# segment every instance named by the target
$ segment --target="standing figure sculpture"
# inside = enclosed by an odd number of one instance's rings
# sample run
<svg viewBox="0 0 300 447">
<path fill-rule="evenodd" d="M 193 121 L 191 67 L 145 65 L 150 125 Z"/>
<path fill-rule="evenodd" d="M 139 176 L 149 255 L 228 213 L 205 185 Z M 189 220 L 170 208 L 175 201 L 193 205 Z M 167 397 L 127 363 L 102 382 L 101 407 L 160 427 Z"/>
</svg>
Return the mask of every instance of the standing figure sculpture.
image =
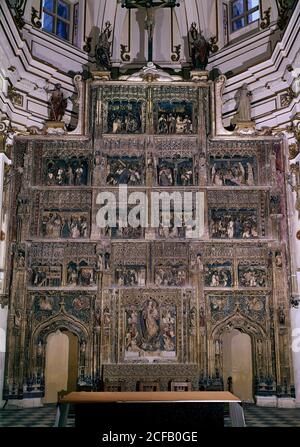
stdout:
<svg viewBox="0 0 300 447">
<path fill-rule="evenodd" d="M 67 105 L 67 99 L 63 97 L 65 96 L 61 90 L 61 84 L 57 83 L 59 84 L 55 84 L 55 88 L 52 92 L 52 94 L 49 102 L 50 106 L 50 120 L 58 122 L 62 121 Z"/>
<path fill-rule="evenodd" d="M 249 92 L 247 84 L 243 84 L 241 88 L 236 93 L 235 97 L 237 104 L 237 113 L 235 119 L 235 121 L 251 121 L 251 98 L 252 94 L 253 93 Z"/>
<path fill-rule="evenodd" d="M 111 63 L 110 61 L 111 53 L 110 54 L 111 43 L 109 40 L 112 33 L 111 24 L 108 20 L 105 25 L 105 29 L 101 32 L 95 50 L 95 55 L 97 67 L 104 70 L 109 70 Z"/>
<path fill-rule="evenodd" d="M 192 64 L 194 69 L 205 70 L 208 63 L 208 59 L 211 48 L 210 43 L 206 40 L 202 34 L 201 29 L 198 33 L 196 22 L 193 22 L 190 29 L 189 34 L 190 52 L 191 50 Z"/>
</svg>

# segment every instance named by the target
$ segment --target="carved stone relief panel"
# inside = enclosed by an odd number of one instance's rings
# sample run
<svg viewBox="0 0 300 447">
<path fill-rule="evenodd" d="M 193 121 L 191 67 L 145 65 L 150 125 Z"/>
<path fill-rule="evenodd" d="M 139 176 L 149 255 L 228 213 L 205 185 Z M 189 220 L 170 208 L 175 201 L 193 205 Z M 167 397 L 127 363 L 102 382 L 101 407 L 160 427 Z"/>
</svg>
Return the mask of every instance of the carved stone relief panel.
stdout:
<svg viewBox="0 0 300 447">
<path fill-rule="evenodd" d="M 247 192 L 240 191 L 236 193 L 232 191 L 227 191 L 223 193 L 219 191 L 208 191 L 208 198 L 209 215 L 210 227 L 209 229 L 211 237 L 223 239 L 245 239 L 256 238 L 265 236 L 265 197 L 257 191 Z"/>
<path fill-rule="evenodd" d="M 115 284 L 120 287 L 125 286 L 133 287 L 131 286 L 145 286 L 146 282 L 146 265 L 119 265 L 121 266 L 116 266 L 115 271 Z"/>
<path fill-rule="evenodd" d="M 192 385 L 192 390 L 198 390 L 199 373 L 199 369 L 198 365 L 193 363 L 185 364 L 168 363 L 162 364 L 153 363 L 149 369 L 149 364 L 143 364 L 133 363 L 127 364 L 103 364 L 103 373 L 104 379 L 113 382 L 119 381 L 123 382 L 127 391 L 136 391 L 138 382 L 146 380 L 149 381 L 159 381 L 161 391 L 169 391 L 171 381 L 189 381 Z"/>
<path fill-rule="evenodd" d="M 250 156 L 246 157 L 238 156 L 236 155 L 231 157 L 227 155 L 223 157 L 210 157 L 210 181 L 212 185 L 217 186 L 252 186 L 257 184 L 257 163 L 256 158 Z"/>
<path fill-rule="evenodd" d="M 115 83 L 101 86 L 96 84 L 92 86 L 91 100 L 92 104 L 92 118 L 94 135 L 98 138 L 103 134 L 118 134 L 122 135 L 150 133 L 165 135 L 188 135 L 197 133 L 199 126 L 204 129 L 208 127 L 209 101 L 208 88 L 198 88 L 192 85 L 187 86 L 159 85 L 148 85 L 143 83 L 139 85 Z"/>
<path fill-rule="evenodd" d="M 48 186 L 76 186 L 87 185 L 89 176 L 89 164 L 88 160 L 84 157 L 79 158 L 77 157 L 66 159 L 52 157 L 44 160 L 44 164 L 43 183 Z"/>
<path fill-rule="evenodd" d="M 101 87 L 97 86 L 93 87 L 96 97 L 92 98 L 94 105 L 94 115 L 93 120 L 95 128 L 95 135 L 108 134 L 141 134 L 146 132 L 146 114 L 147 88 L 144 84 L 140 86 L 116 83 L 112 86 L 105 86 Z"/>
<path fill-rule="evenodd" d="M 158 158 L 157 163 L 157 184 L 160 186 L 191 186 L 196 184 L 195 174 L 194 169 L 194 163 L 192 158 L 173 157 L 172 159 L 164 158 Z"/>
<path fill-rule="evenodd" d="M 144 242 L 137 245 L 135 242 L 126 243 L 118 242 L 114 242 L 112 245 L 112 260 L 113 264 L 122 265 L 138 265 L 140 264 L 145 265 L 149 256 L 149 247 L 148 243 Z"/>
<path fill-rule="evenodd" d="M 214 141 L 210 141 L 208 147 L 210 178 L 211 184 L 217 186 L 239 186 L 268 185 L 272 171 L 272 157 L 273 143 L 264 141 L 240 141 L 235 140 L 222 142 Z"/>
<path fill-rule="evenodd" d="M 192 86 L 154 86 L 151 91 L 153 103 L 153 116 L 154 132 L 161 135 L 182 134 L 188 135 L 198 133 L 198 126 L 206 129 L 206 123 L 207 113 L 209 109 L 208 98 L 208 90 L 205 88 L 196 88 Z"/>
<path fill-rule="evenodd" d="M 144 205 L 146 196 L 145 191 L 140 190 L 139 199 L 142 202 L 138 205 L 136 202 L 136 195 L 134 201 L 130 205 L 130 194 L 135 191 L 126 190 L 126 188 L 118 189 L 110 187 L 110 189 L 106 188 L 102 196 L 103 191 L 99 189 L 93 189 L 93 196 L 92 221 L 92 238 L 101 240 L 120 239 L 144 239 L 145 235 L 145 227 L 147 222 L 147 216 L 148 209 Z"/>
<path fill-rule="evenodd" d="M 206 263 L 204 268 L 205 280 L 205 287 L 233 287 L 233 269 L 232 262 L 228 261 L 227 262 L 219 263 L 216 262 L 212 263 Z"/>
<path fill-rule="evenodd" d="M 96 252 L 96 246 L 93 244 L 70 245 L 58 244 L 34 243 L 29 250 L 29 285 L 36 288 L 49 287 L 56 287 L 65 286 L 73 288 L 82 287 L 96 287 L 97 283 L 99 267 Z"/>
<path fill-rule="evenodd" d="M 242 287 L 251 288 L 266 287 L 268 284 L 268 273 L 266 265 L 260 265 L 256 262 L 248 263 L 250 262 L 240 262 L 238 266 L 238 270 L 239 286 Z"/>
<path fill-rule="evenodd" d="M 154 113 L 155 133 L 167 135 L 177 134 L 181 134 L 189 135 L 197 132 L 197 126 L 194 114 L 196 118 L 197 111 L 190 102 L 184 101 L 166 101 L 156 101 L 154 108 Z"/>
<path fill-rule="evenodd" d="M 60 186 L 75 186 L 86 185 L 90 180 L 91 150 L 91 145 L 89 140 L 85 139 L 79 139 L 77 140 L 47 140 L 42 143 L 38 141 L 33 144 L 34 168 L 32 172 L 32 184 L 37 185 Z"/>
<path fill-rule="evenodd" d="M 106 185 L 116 186 L 125 184 L 129 186 L 139 186 L 145 184 L 145 163 L 143 157 L 129 157 L 125 156 L 117 157 L 118 156 L 112 157 L 108 156 L 106 160 Z"/>
<path fill-rule="evenodd" d="M 173 286 L 180 287 L 185 286 L 188 282 L 188 265 L 178 262 L 162 262 L 156 261 L 154 269 L 154 276 L 155 280 L 154 281 L 156 285 L 161 287 L 164 286 L 172 287 Z"/>
<path fill-rule="evenodd" d="M 90 214 L 92 199 L 92 194 L 87 191 L 48 191 L 33 192 L 33 209 L 32 216 L 31 235 L 54 239 L 65 238 L 77 239 L 82 238 L 88 238 L 90 231 Z"/>
</svg>

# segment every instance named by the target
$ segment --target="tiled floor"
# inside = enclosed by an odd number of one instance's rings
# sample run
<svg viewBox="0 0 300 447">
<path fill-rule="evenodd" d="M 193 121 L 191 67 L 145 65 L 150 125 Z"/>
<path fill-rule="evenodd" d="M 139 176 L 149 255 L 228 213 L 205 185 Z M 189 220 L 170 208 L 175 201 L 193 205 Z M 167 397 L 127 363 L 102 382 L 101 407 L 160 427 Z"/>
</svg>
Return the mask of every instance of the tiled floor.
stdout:
<svg viewBox="0 0 300 447">
<path fill-rule="evenodd" d="M 246 424 L 249 427 L 300 427 L 300 409 L 261 408 L 254 405 L 244 405 Z M 8 408 L 0 410 L 0 427 L 52 427 L 54 424 L 56 412 L 56 405 L 48 405 L 41 408 L 27 409 Z M 71 412 L 67 426 L 70 427 L 74 426 L 74 417 Z M 230 422 L 226 417 L 225 424 L 226 426 L 230 426 Z"/>
<path fill-rule="evenodd" d="M 291 427 L 300 427 L 300 408 L 293 409 L 275 408 L 266 408 L 258 407 L 254 405 L 245 405 L 245 415 L 246 425 L 250 427 Z"/>
</svg>

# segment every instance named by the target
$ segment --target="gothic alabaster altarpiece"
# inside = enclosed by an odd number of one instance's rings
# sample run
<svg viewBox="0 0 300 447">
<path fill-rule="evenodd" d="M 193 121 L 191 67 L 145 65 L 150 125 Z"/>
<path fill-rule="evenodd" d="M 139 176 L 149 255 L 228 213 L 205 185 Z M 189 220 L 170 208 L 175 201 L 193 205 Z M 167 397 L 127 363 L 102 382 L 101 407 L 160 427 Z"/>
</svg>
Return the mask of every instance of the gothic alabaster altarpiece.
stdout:
<svg viewBox="0 0 300 447">
<path fill-rule="evenodd" d="M 200 74 L 187 82 L 159 72 L 151 64 L 137 75 L 112 81 L 108 72 L 95 76 L 81 87 L 81 134 L 39 135 L 16 138 L 12 159 L 16 170 L 11 187 L 11 198 L 8 293 L 10 298 L 6 373 L 4 395 L 8 399 L 44 397 L 45 390 L 45 361 L 47 336 L 58 329 L 71 331 L 78 338 L 78 386 L 97 390 L 107 383 L 122 383 L 124 389 L 135 390 L 139 381 L 158 380 L 161 390 L 167 390 L 171 380 L 189 380 L 193 389 L 223 389 L 223 358 L 222 335 L 235 328 L 249 335 L 252 343 L 253 377 L 253 394 L 293 395 L 293 379 L 290 346 L 289 295 L 289 272 L 285 186 L 285 160 L 280 139 L 253 133 L 218 135 L 219 86 Z M 99 228 L 96 223 L 98 192 L 109 191 L 118 195 L 119 185 L 128 185 L 128 192 L 143 191 L 148 195 L 154 191 L 204 192 L 204 235 L 191 239 L 187 222 L 179 229 L 172 225 L 160 224 L 159 228 Z M 124 205 L 117 200 L 118 210 Z"/>
</svg>

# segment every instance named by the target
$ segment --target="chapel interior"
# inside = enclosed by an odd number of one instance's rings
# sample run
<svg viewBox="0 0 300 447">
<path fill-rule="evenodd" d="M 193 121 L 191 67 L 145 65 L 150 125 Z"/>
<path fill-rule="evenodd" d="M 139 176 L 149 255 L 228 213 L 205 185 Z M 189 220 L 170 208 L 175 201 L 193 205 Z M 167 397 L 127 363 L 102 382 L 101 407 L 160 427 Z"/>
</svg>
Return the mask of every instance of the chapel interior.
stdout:
<svg viewBox="0 0 300 447">
<path fill-rule="evenodd" d="M 59 396 L 72 391 L 231 391 L 244 402 L 266 407 L 295 408 L 300 406 L 300 2 L 291 0 L 9 0 L 0 2 L 0 362 L 0 406 L 27 408 L 56 403 Z M 179 201 L 191 196 L 187 212 L 177 214 L 174 200 L 169 207 L 162 199 L 154 217 L 153 196 L 179 194 Z M 109 197 L 116 213 L 114 226 L 98 224 L 105 197 Z M 140 223 L 134 227 L 123 223 L 135 214 Z M 128 202 L 121 190 L 135 199 Z"/>
</svg>

